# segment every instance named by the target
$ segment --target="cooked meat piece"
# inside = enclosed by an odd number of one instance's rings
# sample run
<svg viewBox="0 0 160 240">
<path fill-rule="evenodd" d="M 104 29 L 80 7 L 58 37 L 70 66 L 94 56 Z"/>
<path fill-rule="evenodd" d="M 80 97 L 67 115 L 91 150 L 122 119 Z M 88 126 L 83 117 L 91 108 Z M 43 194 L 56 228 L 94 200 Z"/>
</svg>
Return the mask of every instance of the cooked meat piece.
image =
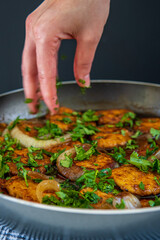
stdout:
<svg viewBox="0 0 160 240">
<path fill-rule="evenodd" d="M 114 161 L 111 156 L 108 155 L 104 153 L 100 152 L 101 153 L 96 156 L 97 155 L 92 155 L 88 160 L 78 161 L 74 161 L 75 165 L 80 167 L 84 167 L 89 170 L 93 169 L 94 171 L 94 169 L 101 170 L 106 168 L 110 168 L 112 169 L 116 167 L 118 167 L 118 166 L 117 162 Z"/>
<path fill-rule="evenodd" d="M 131 111 L 124 109 L 115 109 L 113 110 L 106 110 L 96 111 L 96 115 L 100 115 L 98 123 L 101 124 L 112 124 L 110 125 L 118 123 L 124 115 L 126 113 Z"/>
<path fill-rule="evenodd" d="M 135 131 L 136 130 L 139 130 L 144 133 L 149 133 L 151 128 L 158 129 L 160 129 L 160 118 L 142 118 L 140 122 L 140 125 L 138 126 L 134 126 Z"/>
<path fill-rule="evenodd" d="M 102 192 L 100 190 L 94 191 L 94 193 L 98 195 L 100 198 L 101 199 L 97 202 L 99 203 L 93 204 L 90 205 L 95 209 L 111 209 L 113 208 L 112 205 L 106 202 L 107 199 L 115 197 L 114 196 L 114 195 L 110 193 L 106 193 Z M 83 189 L 79 192 L 82 194 L 86 193 L 87 192 L 93 192 L 93 190 L 93 189 L 88 187 Z"/>
<path fill-rule="evenodd" d="M 65 113 L 73 114 L 71 113 L 75 112 L 71 109 L 66 107 L 60 107 L 57 114 L 64 114 L 65 116 Z"/>
<path fill-rule="evenodd" d="M 10 173 L 13 175 L 17 175 L 18 174 L 17 165 L 16 167 L 17 162 L 16 161 L 14 163 L 14 160 L 16 160 L 17 157 L 21 157 L 19 161 L 25 164 L 28 164 L 29 162 L 28 149 L 23 149 L 21 150 L 15 150 L 13 154 L 12 155 L 12 160 L 13 162 L 7 162 L 7 166 L 8 165 L 10 169 Z M 44 154 L 40 154 L 43 156 L 43 159 L 34 159 L 35 162 L 39 165 L 38 167 L 34 167 L 36 170 L 42 172 L 40 173 L 45 173 L 46 171 L 45 165 L 47 165 L 51 164 L 50 157 L 43 153 Z M 35 151 L 37 152 L 32 153 L 35 158 L 37 154 L 39 154 L 40 151 Z M 27 170 L 31 170 L 31 166 L 26 167 L 26 166 L 23 167 Z"/>
<path fill-rule="evenodd" d="M 120 131 L 113 133 L 109 133 L 101 132 L 97 133 L 91 137 L 93 141 L 94 140 L 97 140 L 98 144 L 98 147 L 103 149 L 104 148 L 109 149 L 114 147 L 123 146 L 127 143 L 130 138 L 130 136 L 133 134 L 127 130 L 123 130 L 125 131 L 125 135 L 126 136 L 122 135 L 121 131 Z"/>
<path fill-rule="evenodd" d="M 36 119 L 33 119 L 29 120 L 23 120 L 19 121 L 18 125 L 17 123 L 19 129 L 26 135 L 32 137 L 37 137 L 38 133 L 38 130 L 37 132 L 36 127 L 41 128 L 45 126 L 45 122 L 41 120 Z"/>
<path fill-rule="evenodd" d="M 141 207 L 144 207 L 142 208 L 146 207 L 150 207 L 149 202 L 150 200 L 154 200 L 152 199 L 140 199 Z"/>
<path fill-rule="evenodd" d="M 159 180 L 159 175 L 151 172 L 145 173 L 141 171 L 137 168 L 131 165 L 123 165 L 122 167 L 116 168 L 112 170 L 112 176 L 115 182 L 121 189 L 125 191 L 130 191 L 128 192 L 142 196 L 152 195 L 151 194 L 155 195 L 160 193 L 160 187 L 154 179 L 156 176 Z M 140 185 L 141 181 L 144 185 L 144 189 L 143 191 L 140 187 Z"/>
<path fill-rule="evenodd" d="M 104 153 L 100 152 L 100 154 L 96 155 L 91 155 L 89 159 L 80 161 L 78 160 L 74 160 L 74 158 L 76 155 L 75 149 L 73 148 L 70 149 L 64 152 L 58 157 L 57 162 L 57 167 L 59 172 L 64 176 L 72 181 L 74 181 L 78 178 L 84 173 L 83 168 L 85 168 L 89 170 L 94 169 L 101 170 L 106 168 L 110 168 L 112 169 L 116 167 L 118 167 L 118 165 L 112 158 L 112 157 Z M 71 166 L 70 167 L 66 167 L 62 166 L 61 161 L 65 159 L 66 156 L 71 156 L 73 160 L 73 162 Z"/>
<path fill-rule="evenodd" d="M 37 201 L 36 192 L 36 188 L 38 184 L 28 179 L 28 184 L 29 186 L 27 187 L 25 182 L 24 179 L 21 178 L 17 176 L 14 176 L 6 182 L 6 188 L 10 196 L 11 196 L 25 200 L 32 201 L 38 202 Z"/>
<path fill-rule="evenodd" d="M 57 114 L 55 115 L 47 115 L 46 117 L 51 123 L 55 124 L 65 132 L 70 130 L 74 128 L 73 127 L 76 122 L 76 117 L 74 116 L 69 116 Z"/>
</svg>

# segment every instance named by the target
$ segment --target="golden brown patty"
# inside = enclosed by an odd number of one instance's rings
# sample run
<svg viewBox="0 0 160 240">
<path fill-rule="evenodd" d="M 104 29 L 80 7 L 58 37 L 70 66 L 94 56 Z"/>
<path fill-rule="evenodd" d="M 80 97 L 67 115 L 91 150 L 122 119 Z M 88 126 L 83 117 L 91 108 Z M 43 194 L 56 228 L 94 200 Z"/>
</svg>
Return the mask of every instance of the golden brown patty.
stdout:
<svg viewBox="0 0 160 240">
<path fill-rule="evenodd" d="M 106 110 L 96 111 L 96 115 L 100 115 L 98 123 L 101 124 L 115 124 L 119 122 L 124 115 L 126 113 L 131 111 L 124 109 L 115 109 L 113 110 Z"/>
<path fill-rule="evenodd" d="M 113 133 L 108 133 L 102 132 L 96 133 L 96 134 L 92 136 L 92 140 L 96 140 L 98 143 L 98 147 L 101 148 L 111 148 L 119 146 L 123 146 L 127 143 L 130 138 L 130 136 L 133 134 L 127 130 L 123 130 L 125 131 L 125 135 L 126 136 L 122 135 L 121 131 L 120 131 Z"/>
<path fill-rule="evenodd" d="M 32 201 L 38 202 L 37 201 L 36 192 L 36 188 L 38 184 L 30 180 L 28 180 L 28 184 L 29 186 L 27 187 L 25 182 L 24 179 L 21 178 L 17 176 L 15 176 L 6 182 L 6 188 L 10 196 L 11 196 L 25 200 Z"/>
<path fill-rule="evenodd" d="M 121 189 L 125 191 L 130 191 L 128 192 L 142 196 L 152 195 L 151 194 L 155 195 L 160 193 L 160 187 L 154 179 L 154 177 L 157 177 L 159 180 L 159 175 L 155 173 L 150 173 L 152 172 L 145 173 L 141 171 L 137 168 L 131 165 L 123 165 L 122 167 L 116 168 L 112 170 L 112 176 L 115 182 Z M 143 191 L 140 187 L 140 185 L 141 181 L 144 185 L 144 189 Z"/>
<path fill-rule="evenodd" d="M 160 118 L 142 118 L 140 122 L 140 125 L 139 126 L 135 126 L 134 128 L 135 130 L 139 130 L 144 133 L 149 133 L 151 128 L 158 129 L 160 129 Z"/>
<path fill-rule="evenodd" d="M 93 204 L 90 205 L 95 209 L 110 209 L 112 208 L 112 204 L 111 206 L 110 204 L 106 202 L 107 199 L 115 197 L 114 196 L 114 195 L 110 193 L 106 193 L 102 192 L 100 190 L 94 191 L 94 193 L 98 195 L 100 198 L 101 199 L 97 202 L 99 203 Z M 86 188 L 81 190 L 80 193 L 83 194 L 87 192 L 93 192 L 93 190 L 93 189 L 88 187 Z"/>
</svg>

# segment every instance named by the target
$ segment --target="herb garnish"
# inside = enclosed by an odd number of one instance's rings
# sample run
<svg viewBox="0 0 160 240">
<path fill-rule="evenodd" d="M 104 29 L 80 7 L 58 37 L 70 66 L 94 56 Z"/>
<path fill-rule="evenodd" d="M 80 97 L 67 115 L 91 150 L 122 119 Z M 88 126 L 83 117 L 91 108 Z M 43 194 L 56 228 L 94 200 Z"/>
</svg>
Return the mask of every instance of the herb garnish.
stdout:
<svg viewBox="0 0 160 240">
<path fill-rule="evenodd" d="M 24 103 L 28 104 L 33 102 L 33 99 L 29 98 L 26 98 L 24 102 Z"/>
<path fill-rule="evenodd" d="M 62 135 L 62 131 L 57 125 L 52 123 L 48 120 L 47 119 L 46 124 L 44 127 L 41 128 L 37 127 L 34 128 L 38 131 L 38 135 L 37 138 L 42 139 L 49 139 L 61 136 Z"/>
<path fill-rule="evenodd" d="M 139 187 L 141 190 L 145 190 L 145 186 L 142 181 L 141 183 L 140 181 Z"/>
<path fill-rule="evenodd" d="M 129 125 L 132 129 L 133 125 L 133 122 L 136 117 L 136 114 L 132 112 L 129 112 L 125 113 L 121 119 L 116 125 L 116 127 L 123 127 L 127 125 Z"/>
</svg>

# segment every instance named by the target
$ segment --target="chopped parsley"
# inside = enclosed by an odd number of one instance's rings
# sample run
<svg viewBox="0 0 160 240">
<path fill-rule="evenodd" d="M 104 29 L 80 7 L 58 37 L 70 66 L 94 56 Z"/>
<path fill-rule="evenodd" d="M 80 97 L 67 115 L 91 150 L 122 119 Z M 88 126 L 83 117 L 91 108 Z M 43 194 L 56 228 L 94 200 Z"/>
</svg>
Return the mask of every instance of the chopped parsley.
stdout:
<svg viewBox="0 0 160 240">
<path fill-rule="evenodd" d="M 131 136 L 131 138 L 135 138 L 135 139 L 142 135 L 143 133 L 142 132 L 138 130 L 135 134 Z"/>
<path fill-rule="evenodd" d="M 38 131 L 38 135 L 37 138 L 42 139 L 49 139 L 62 136 L 62 131 L 57 125 L 52 123 L 48 120 L 47 119 L 46 124 L 44 127 L 41 128 L 37 127 L 34 128 Z"/>
<path fill-rule="evenodd" d="M 69 117 L 65 117 L 60 121 L 62 121 L 66 124 L 72 123 L 72 121 Z"/>
<path fill-rule="evenodd" d="M 114 159 L 116 161 L 121 164 L 123 164 L 127 163 L 127 161 L 125 157 L 126 157 L 126 154 L 124 149 L 120 147 L 118 148 L 115 147 L 114 149 L 114 153 L 110 153 L 109 155 L 111 155 Z"/>
<path fill-rule="evenodd" d="M 66 153 L 64 156 L 66 157 L 60 161 L 60 164 L 62 167 L 69 168 L 72 166 L 73 160 L 71 156 L 72 155 L 68 155 L 68 157 Z"/>
<path fill-rule="evenodd" d="M 140 169 L 140 170 L 144 172 L 148 172 L 149 168 L 153 167 L 152 166 L 152 163 L 149 161 L 144 158 L 146 157 L 143 157 L 139 156 L 137 152 L 135 152 L 135 151 L 131 154 L 130 159 L 128 162 Z"/>
<path fill-rule="evenodd" d="M 141 183 L 140 181 L 139 188 L 144 191 L 145 190 L 145 186 L 142 181 Z"/>
<path fill-rule="evenodd" d="M 160 130 L 159 130 L 152 128 L 150 129 L 150 133 L 157 141 L 160 137 Z"/>
<path fill-rule="evenodd" d="M 126 145 L 126 149 L 134 150 L 134 149 L 138 148 L 138 145 L 137 145 L 135 140 L 132 139 L 128 140 L 128 141 Z"/>
<path fill-rule="evenodd" d="M 160 206 L 160 197 L 159 199 L 156 195 L 155 198 L 154 202 L 153 200 L 151 200 L 149 202 L 149 204 L 151 207 Z"/>
<path fill-rule="evenodd" d="M 33 99 L 29 98 L 26 98 L 24 102 L 24 103 L 28 104 L 33 102 Z"/>
<path fill-rule="evenodd" d="M 116 125 L 116 127 L 123 127 L 128 125 L 132 128 L 134 123 L 135 117 L 136 119 L 136 114 L 132 112 L 128 112 L 126 113 L 125 113 L 121 119 Z"/>
<path fill-rule="evenodd" d="M 95 111 L 89 109 L 89 110 L 83 113 L 82 116 L 83 121 L 86 122 L 98 121 L 99 118 L 96 114 L 95 116 Z"/>
<path fill-rule="evenodd" d="M 124 209 L 125 207 L 125 203 L 124 199 L 121 199 L 121 203 L 119 205 L 117 202 L 116 207 L 118 209 Z"/>
<path fill-rule="evenodd" d="M 20 120 L 19 116 L 8 126 L 8 130 L 11 130 L 16 126 L 17 122 L 18 124 Z"/>
</svg>

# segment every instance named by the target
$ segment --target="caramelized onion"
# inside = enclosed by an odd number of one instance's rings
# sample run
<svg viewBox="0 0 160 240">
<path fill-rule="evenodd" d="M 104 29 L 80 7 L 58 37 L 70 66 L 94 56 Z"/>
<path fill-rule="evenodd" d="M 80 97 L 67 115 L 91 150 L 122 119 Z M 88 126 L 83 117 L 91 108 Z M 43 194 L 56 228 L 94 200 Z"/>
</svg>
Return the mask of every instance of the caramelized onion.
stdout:
<svg viewBox="0 0 160 240">
<path fill-rule="evenodd" d="M 15 138 L 25 147 L 29 147 L 33 146 L 33 147 L 46 149 L 47 148 L 51 148 L 49 147 L 60 145 L 60 144 L 65 143 L 71 141 L 71 135 L 72 134 L 68 133 L 60 137 L 54 138 L 56 139 L 43 140 L 39 140 L 33 137 L 31 137 L 23 133 L 18 127 L 19 126 L 15 126 L 9 133 L 10 133 L 11 137 Z M 5 131 L 4 129 L 3 135 L 9 132 L 7 128 Z M 62 141 L 63 138 L 63 142 Z"/>
<path fill-rule="evenodd" d="M 126 193 L 121 193 L 116 196 L 113 200 L 113 204 L 112 202 L 114 208 L 118 208 L 116 206 L 121 204 L 123 198 L 125 204 L 124 208 L 127 209 L 131 209 L 140 208 L 141 206 L 141 204 L 138 198 L 134 195 L 130 193 L 124 192 Z"/>
<path fill-rule="evenodd" d="M 54 180 L 45 180 L 41 182 L 37 185 L 36 192 L 36 194 L 37 198 L 40 203 L 42 202 L 43 194 L 46 191 L 52 191 L 56 192 L 60 191 L 60 186 L 58 182 Z"/>
<path fill-rule="evenodd" d="M 64 176 L 72 181 L 76 181 L 76 179 L 77 179 L 81 176 L 82 176 L 84 172 L 81 167 L 74 165 L 74 162 L 72 166 L 68 168 L 61 166 L 61 160 L 64 160 L 66 155 L 69 156 L 74 157 L 76 154 L 75 148 L 72 148 L 64 152 L 58 157 L 57 161 L 56 165 L 57 164 L 58 171 Z"/>
</svg>

